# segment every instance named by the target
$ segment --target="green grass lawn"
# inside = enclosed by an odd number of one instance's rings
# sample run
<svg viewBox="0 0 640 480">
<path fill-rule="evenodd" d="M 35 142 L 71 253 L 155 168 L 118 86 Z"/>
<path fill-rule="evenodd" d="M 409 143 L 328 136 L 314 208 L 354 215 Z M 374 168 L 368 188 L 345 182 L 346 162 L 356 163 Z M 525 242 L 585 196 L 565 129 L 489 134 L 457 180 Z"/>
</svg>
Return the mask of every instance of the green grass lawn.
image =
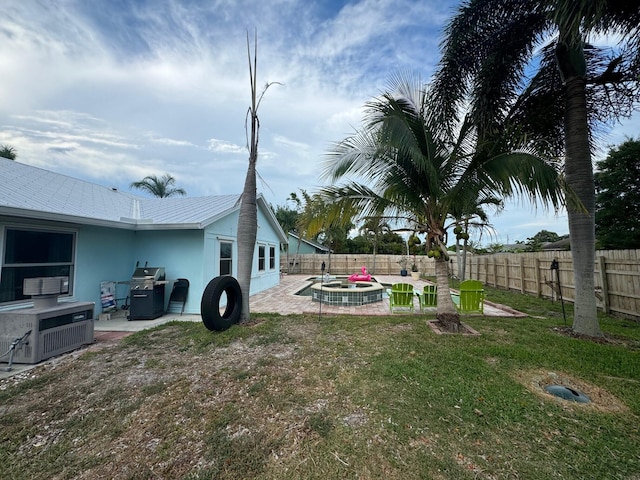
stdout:
<svg viewBox="0 0 640 480">
<path fill-rule="evenodd" d="M 602 316 L 601 323 L 611 342 L 593 342 L 562 335 L 564 321 L 560 304 L 488 288 L 487 298 L 531 314 L 527 319 L 470 317 L 463 320 L 482 334 L 477 337 L 433 334 L 424 317 L 396 315 L 386 317 L 260 316 L 256 324 L 213 334 L 197 323 L 172 323 L 128 337 L 115 346 L 68 357 L 24 377 L 0 383 L 0 478 L 243 479 L 336 479 L 640 479 L 640 324 Z M 587 405 L 557 400 L 543 392 L 541 387 L 550 379 L 580 387 L 595 400 Z M 571 308 L 566 306 L 569 326 Z"/>
</svg>

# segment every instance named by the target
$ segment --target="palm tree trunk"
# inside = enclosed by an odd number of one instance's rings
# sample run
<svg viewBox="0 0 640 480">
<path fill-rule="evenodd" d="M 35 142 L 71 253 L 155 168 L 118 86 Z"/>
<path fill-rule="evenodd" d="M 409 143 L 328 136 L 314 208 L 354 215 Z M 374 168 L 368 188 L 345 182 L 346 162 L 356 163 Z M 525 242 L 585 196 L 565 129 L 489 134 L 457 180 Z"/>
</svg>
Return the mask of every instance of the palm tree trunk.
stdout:
<svg viewBox="0 0 640 480">
<path fill-rule="evenodd" d="M 437 311 L 436 318 L 439 322 L 442 329 L 451 332 L 459 332 L 461 326 L 459 314 L 454 304 L 451 296 L 449 287 L 448 266 L 447 260 L 443 258 L 435 259 L 435 267 L 438 290 L 437 291 Z"/>
<path fill-rule="evenodd" d="M 566 148 L 565 171 L 568 186 L 575 192 L 588 213 L 581 212 L 571 205 L 567 206 L 574 273 L 575 295 L 573 330 L 577 333 L 592 336 L 602 336 L 598 323 L 594 289 L 595 233 L 595 200 L 593 167 L 590 153 L 587 114 L 585 83 L 583 77 L 572 77 L 566 81 L 567 97 L 565 116 L 565 136 Z"/>
<path fill-rule="evenodd" d="M 241 288 L 242 294 L 242 308 L 239 323 L 247 323 L 250 319 L 250 288 L 254 253 L 257 235 L 257 219 L 256 180 L 255 161 L 250 160 L 243 191 L 238 221 L 238 282 Z"/>
<path fill-rule="evenodd" d="M 463 275 L 461 263 L 462 250 L 460 247 L 460 241 L 457 237 L 456 240 L 455 245 L 456 261 L 457 277 L 459 281 L 463 281 Z"/>
<path fill-rule="evenodd" d="M 375 237 L 374 236 L 373 255 L 373 267 L 371 272 L 369 273 L 375 274 L 376 270 L 376 249 L 377 241 Z"/>
</svg>

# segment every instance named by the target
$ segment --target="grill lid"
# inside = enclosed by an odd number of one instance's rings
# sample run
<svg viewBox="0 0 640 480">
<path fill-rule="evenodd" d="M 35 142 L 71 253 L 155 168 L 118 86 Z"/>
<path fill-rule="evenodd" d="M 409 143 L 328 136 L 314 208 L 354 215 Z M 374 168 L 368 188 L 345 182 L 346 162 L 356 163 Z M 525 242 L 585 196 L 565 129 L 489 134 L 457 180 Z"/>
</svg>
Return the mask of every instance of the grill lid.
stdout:
<svg viewBox="0 0 640 480">
<path fill-rule="evenodd" d="M 132 281 L 161 281 L 165 280 L 165 271 L 164 267 L 137 267 L 132 277 Z"/>
</svg>

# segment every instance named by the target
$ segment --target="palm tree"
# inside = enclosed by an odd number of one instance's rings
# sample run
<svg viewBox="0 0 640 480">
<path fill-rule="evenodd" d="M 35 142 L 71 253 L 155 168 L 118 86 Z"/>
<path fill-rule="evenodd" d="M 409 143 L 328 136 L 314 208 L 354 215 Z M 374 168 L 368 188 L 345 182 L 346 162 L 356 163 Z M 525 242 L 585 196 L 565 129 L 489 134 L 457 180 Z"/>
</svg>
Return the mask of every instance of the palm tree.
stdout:
<svg viewBox="0 0 640 480">
<path fill-rule="evenodd" d="M 455 245 L 457 260 L 458 279 L 464 282 L 466 275 L 466 263 L 469 244 L 469 236 L 470 226 L 481 232 L 492 228 L 489 222 L 489 218 L 487 213 L 483 207 L 488 204 L 493 207 L 496 213 L 501 212 L 504 206 L 503 200 L 493 197 L 487 197 L 481 200 L 482 205 L 475 201 L 469 205 L 455 204 L 451 215 L 454 219 L 454 234 L 456 234 L 456 241 Z M 462 249 L 460 244 L 462 239 Z"/>
<path fill-rule="evenodd" d="M 579 333 L 596 336 L 601 335 L 597 319 L 594 289 L 595 234 L 594 223 L 594 185 L 591 155 L 598 127 L 630 114 L 639 97 L 640 59 L 640 10 L 637 2 L 623 2 L 615 0 L 469 0 L 463 4 L 446 29 L 441 63 L 435 77 L 434 86 L 439 103 L 437 109 L 444 119 L 457 118 L 462 110 L 468 108 L 477 126 L 480 138 L 494 134 L 505 121 L 516 123 L 522 133 L 526 133 L 550 151 L 564 156 L 566 183 L 580 201 L 567 204 L 576 290 L 573 329 Z M 618 48 L 611 50 L 598 49 L 588 43 L 588 39 L 600 33 L 620 38 Z"/>
<path fill-rule="evenodd" d="M 130 183 L 130 187 L 145 191 L 158 198 L 164 198 L 179 195 L 186 196 L 186 191 L 181 188 L 176 188 L 172 186 L 175 184 L 175 178 L 166 172 L 161 178 L 155 175 L 150 175 L 143 178 L 142 180 Z"/>
<path fill-rule="evenodd" d="M 373 245 L 373 265 L 369 273 L 375 274 L 376 270 L 376 262 L 377 248 L 380 238 L 386 233 L 391 233 L 391 228 L 388 222 L 380 216 L 375 216 L 373 217 L 365 218 L 363 224 L 359 230 L 361 234 L 372 239 Z"/>
<path fill-rule="evenodd" d="M 16 159 L 17 153 L 14 147 L 7 145 L 0 145 L 0 157 L 3 157 L 11 160 L 15 160 Z"/>
<path fill-rule="evenodd" d="M 504 208 L 504 200 L 490 195 L 486 195 L 482 198 L 469 198 L 471 203 L 468 204 L 456 203 L 453 207 L 451 214 L 454 219 L 454 232 L 456 235 L 456 240 L 455 245 L 457 260 L 458 279 L 464 282 L 466 274 L 466 266 L 467 254 L 469 243 L 470 226 L 481 233 L 486 230 L 492 231 L 492 227 L 489 222 L 489 217 L 485 209 L 487 207 L 491 207 L 495 214 L 499 214 Z M 460 242 L 462 239 L 462 248 L 460 248 Z"/>
<path fill-rule="evenodd" d="M 430 104 L 430 93 L 418 78 L 401 75 L 392 79 L 388 91 L 367 104 L 364 127 L 352 136 L 336 144 L 329 153 L 323 176 L 333 182 L 346 177 L 344 184 L 324 188 L 321 193 L 333 202 L 327 216 L 329 220 L 343 216 L 389 216 L 413 231 L 426 234 L 426 249 L 434 252 L 438 292 L 437 318 L 447 330 L 456 331 L 460 328 L 460 319 L 449 292 L 448 274 L 447 231 L 457 204 L 468 205 L 496 195 L 507 197 L 519 194 L 528 194 L 557 206 L 562 203 L 557 181 L 558 173 L 553 164 L 515 145 L 504 151 L 503 146 L 484 144 L 482 150 L 476 150 L 477 134 L 470 119 L 465 119 L 458 128 L 459 134 L 455 142 L 449 142 Z"/>
</svg>

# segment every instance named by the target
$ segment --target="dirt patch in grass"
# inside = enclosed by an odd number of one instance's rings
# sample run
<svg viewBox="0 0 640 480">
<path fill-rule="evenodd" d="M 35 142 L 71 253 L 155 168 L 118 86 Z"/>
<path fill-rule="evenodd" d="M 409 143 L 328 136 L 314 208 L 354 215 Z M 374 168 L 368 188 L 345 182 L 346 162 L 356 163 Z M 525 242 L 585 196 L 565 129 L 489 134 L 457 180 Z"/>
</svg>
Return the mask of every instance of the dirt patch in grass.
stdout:
<svg viewBox="0 0 640 480">
<path fill-rule="evenodd" d="M 427 322 L 434 333 L 441 335 L 449 334 L 467 336 L 479 336 L 480 333 L 468 325 L 462 322 L 460 323 L 459 332 L 453 332 L 449 331 L 437 320 L 431 320 Z"/>
<path fill-rule="evenodd" d="M 409 331 L 414 329 L 414 326 L 410 324 L 396 324 L 398 325 L 393 325 L 386 328 L 391 332 L 396 332 Z"/>
<path fill-rule="evenodd" d="M 569 326 L 563 327 L 553 327 L 552 330 L 562 335 L 582 340 L 601 344 L 618 345 L 635 350 L 640 349 L 640 342 L 629 338 L 608 334 L 601 337 L 594 337 L 577 333 Z"/>
<path fill-rule="evenodd" d="M 529 371 L 519 371 L 514 376 L 516 380 L 522 384 L 529 390 L 537 395 L 544 400 L 557 402 L 567 408 L 579 408 L 590 409 L 602 412 L 623 413 L 628 412 L 629 408 L 613 395 L 604 389 L 586 381 L 572 376 L 562 372 L 553 372 L 542 370 L 531 370 Z M 550 385 L 561 385 L 578 391 L 584 394 L 590 399 L 590 403 L 580 403 L 559 398 L 546 392 L 544 388 Z"/>
</svg>

